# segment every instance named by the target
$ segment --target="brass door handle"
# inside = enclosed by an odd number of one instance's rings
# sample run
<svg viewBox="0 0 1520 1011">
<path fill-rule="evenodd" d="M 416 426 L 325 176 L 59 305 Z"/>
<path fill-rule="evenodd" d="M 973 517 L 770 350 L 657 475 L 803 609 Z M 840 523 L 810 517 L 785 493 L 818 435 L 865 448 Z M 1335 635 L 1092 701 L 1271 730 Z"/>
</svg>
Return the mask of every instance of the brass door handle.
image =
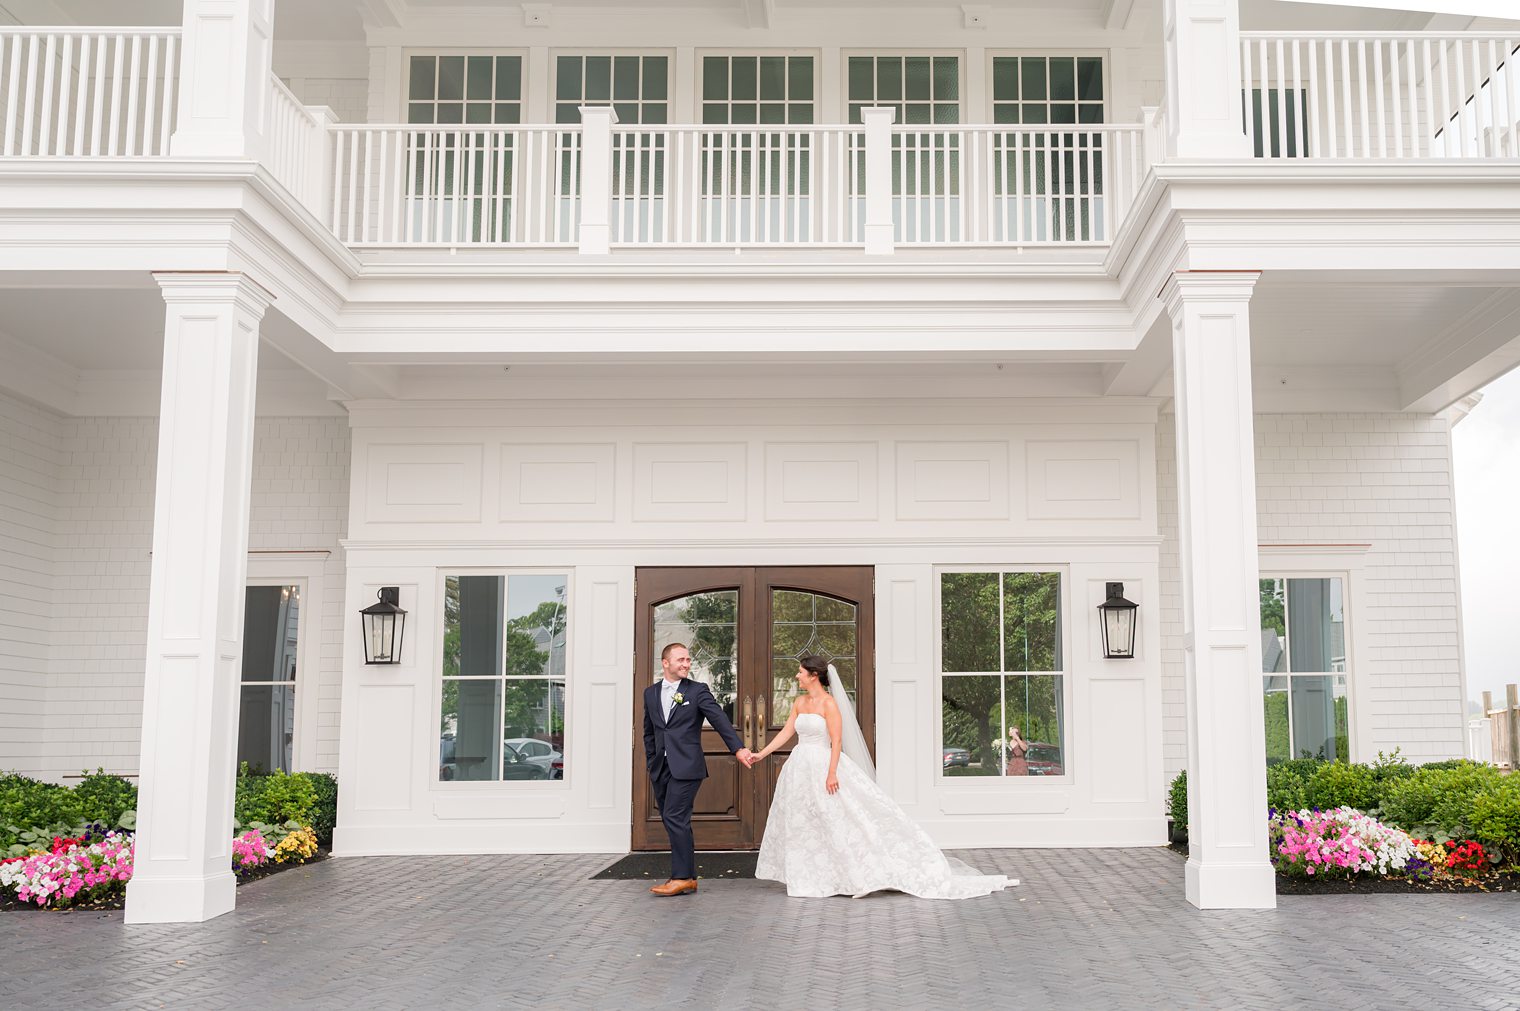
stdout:
<svg viewBox="0 0 1520 1011">
<path fill-rule="evenodd" d="M 755 738 L 755 744 L 752 750 L 757 751 L 765 746 L 766 722 L 766 708 L 765 695 L 756 695 L 757 711 Z"/>
<path fill-rule="evenodd" d="M 747 748 L 753 751 L 753 729 L 754 705 L 752 696 L 746 696 L 743 703 L 744 715 L 743 744 Z"/>
</svg>

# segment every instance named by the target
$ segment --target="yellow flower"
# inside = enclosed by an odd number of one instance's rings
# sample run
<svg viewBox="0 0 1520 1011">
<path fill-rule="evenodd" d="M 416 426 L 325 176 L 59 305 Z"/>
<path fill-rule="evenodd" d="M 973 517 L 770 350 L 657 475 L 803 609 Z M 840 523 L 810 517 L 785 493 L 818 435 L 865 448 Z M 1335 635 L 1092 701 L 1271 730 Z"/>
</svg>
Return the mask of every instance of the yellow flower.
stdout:
<svg viewBox="0 0 1520 1011">
<path fill-rule="evenodd" d="M 317 852 L 317 841 L 313 828 L 305 827 L 293 831 L 278 843 L 274 851 L 275 862 L 285 862 L 290 860 L 305 861 Z"/>
</svg>

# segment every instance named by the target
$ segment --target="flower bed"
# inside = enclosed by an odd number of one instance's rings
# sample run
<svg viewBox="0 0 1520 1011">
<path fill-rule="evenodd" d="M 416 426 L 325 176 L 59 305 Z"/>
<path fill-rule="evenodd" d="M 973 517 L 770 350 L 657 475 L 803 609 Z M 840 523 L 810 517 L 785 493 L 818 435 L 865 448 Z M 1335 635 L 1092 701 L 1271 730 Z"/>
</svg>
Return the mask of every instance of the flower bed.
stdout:
<svg viewBox="0 0 1520 1011">
<path fill-rule="evenodd" d="M 1269 854 L 1278 875 L 1278 892 L 1284 894 L 1385 891 L 1520 891 L 1520 775 L 1505 776 L 1493 767 L 1461 760 L 1411 767 L 1396 754 L 1369 765 L 1298 760 L 1269 766 L 1267 774 Z M 1186 773 L 1171 784 L 1174 848 L 1186 853 Z"/>
<path fill-rule="evenodd" d="M 136 790 L 127 780 L 103 774 L 88 777 L 74 790 L 13 775 L 0 776 L 0 909 L 122 909 L 133 866 Z M 330 776 L 292 775 L 251 776 L 245 769 L 238 779 L 231 866 L 240 885 L 297 865 L 325 858 L 336 806 L 336 783 Z"/>
</svg>

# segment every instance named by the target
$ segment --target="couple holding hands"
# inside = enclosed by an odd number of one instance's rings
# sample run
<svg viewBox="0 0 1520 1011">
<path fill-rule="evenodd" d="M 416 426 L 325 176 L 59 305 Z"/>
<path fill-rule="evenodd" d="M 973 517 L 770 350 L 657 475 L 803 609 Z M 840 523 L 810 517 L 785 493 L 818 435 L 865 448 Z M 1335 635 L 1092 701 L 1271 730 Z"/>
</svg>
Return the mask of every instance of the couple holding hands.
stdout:
<svg viewBox="0 0 1520 1011">
<path fill-rule="evenodd" d="M 751 768 L 796 735 L 798 741 L 778 778 L 756 869 L 756 878 L 784 883 L 790 896 L 864 895 L 890 889 L 925 898 L 966 898 L 988 894 L 1019 883 L 1002 875 L 985 875 L 945 855 L 875 782 L 874 767 L 844 686 L 825 659 L 802 656 L 796 676 L 800 691 L 783 730 L 758 754 L 745 747 L 707 685 L 690 677 L 691 657 L 683 643 L 668 644 L 661 655 L 662 677 L 644 692 L 643 737 L 647 768 L 672 851 L 672 879 L 650 889 L 659 897 L 695 893 L 697 886 L 691 819 L 694 799 L 707 772 L 701 741 L 703 721 L 711 725 L 742 764 Z"/>
</svg>

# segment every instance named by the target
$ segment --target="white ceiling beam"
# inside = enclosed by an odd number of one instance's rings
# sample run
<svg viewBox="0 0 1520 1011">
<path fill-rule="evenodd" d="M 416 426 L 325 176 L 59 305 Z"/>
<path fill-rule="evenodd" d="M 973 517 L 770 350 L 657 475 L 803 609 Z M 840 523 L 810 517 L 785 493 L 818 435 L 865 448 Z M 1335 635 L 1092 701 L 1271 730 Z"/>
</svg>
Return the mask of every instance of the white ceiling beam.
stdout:
<svg viewBox="0 0 1520 1011">
<path fill-rule="evenodd" d="M 366 29 L 401 28 L 405 18 L 405 0 L 360 0 L 359 11 L 362 23 Z"/>
<path fill-rule="evenodd" d="M 776 0 L 744 0 L 745 11 L 749 27 L 753 28 L 770 29 L 773 25 L 776 4 Z"/>
<path fill-rule="evenodd" d="M 1134 9 L 1136 0 L 1104 0 L 1101 12 L 1101 18 L 1107 30 L 1122 30 L 1127 29 Z"/>
<path fill-rule="evenodd" d="M 1514 0 L 1292 0 L 1296 4 L 1343 7 L 1377 8 L 1391 10 L 1400 10 L 1439 14 L 1450 14 L 1507 19 L 1516 18 Z"/>
</svg>

